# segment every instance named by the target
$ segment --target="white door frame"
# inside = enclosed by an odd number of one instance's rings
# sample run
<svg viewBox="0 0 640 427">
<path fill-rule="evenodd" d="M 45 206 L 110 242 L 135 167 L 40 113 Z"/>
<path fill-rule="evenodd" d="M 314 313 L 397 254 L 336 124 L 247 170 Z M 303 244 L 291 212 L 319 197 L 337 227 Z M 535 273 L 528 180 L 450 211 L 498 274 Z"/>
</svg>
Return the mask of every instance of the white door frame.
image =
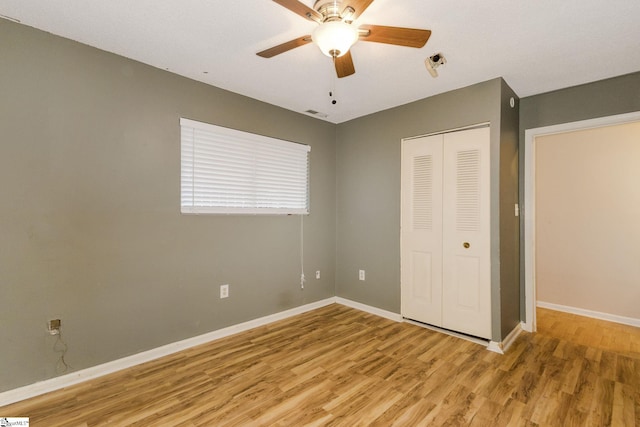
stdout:
<svg viewBox="0 0 640 427">
<path fill-rule="evenodd" d="M 540 136 L 575 131 L 640 121 L 640 111 L 629 113 L 592 119 L 529 129 L 525 129 L 524 166 L 524 227 L 525 291 L 525 320 L 522 326 L 524 330 L 531 332 L 536 331 L 536 304 L 535 261 L 535 139 Z"/>
</svg>

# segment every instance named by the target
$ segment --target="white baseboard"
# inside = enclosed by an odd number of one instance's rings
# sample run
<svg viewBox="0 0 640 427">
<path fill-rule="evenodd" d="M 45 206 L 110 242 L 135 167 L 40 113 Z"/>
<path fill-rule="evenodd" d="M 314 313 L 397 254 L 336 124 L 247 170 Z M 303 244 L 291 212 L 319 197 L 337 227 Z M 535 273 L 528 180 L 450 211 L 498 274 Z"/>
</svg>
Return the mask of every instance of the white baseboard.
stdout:
<svg viewBox="0 0 640 427">
<path fill-rule="evenodd" d="M 502 343 L 495 341 L 490 341 L 486 348 L 489 352 L 490 351 L 500 354 L 504 354 L 504 350 L 502 347 Z"/>
<path fill-rule="evenodd" d="M 420 322 L 407 318 L 403 318 L 404 322 L 424 328 L 432 331 L 451 336 L 478 344 L 483 346 L 487 346 L 487 340 L 446 329 L 424 323 Z"/>
<path fill-rule="evenodd" d="M 491 341 L 487 347 L 487 350 L 501 354 L 504 354 L 513 343 L 519 335 L 524 329 L 523 322 L 519 322 L 514 328 L 501 342 Z"/>
<path fill-rule="evenodd" d="M 375 307 L 367 305 L 357 302 L 339 297 L 335 297 L 335 302 L 342 305 L 356 309 L 385 318 L 398 322 L 404 321 L 400 314 L 395 313 Z"/>
<path fill-rule="evenodd" d="M 600 312 L 574 307 L 567 306 L 551 303 L 541 301 L 537 301 L 537 307 L 549 309 L 593 318 L 632 326 L 636 327 L 640 327 L 640 319 L 627 317 L 606 313 Z"/>
<path fill-rule="evenodd" d="M 3 406 L 103 376 L 209 342 L 281 320 L 335 303 L 356 309 L 394 321 L 401 322 L 405 320 L 400 314 L 339 297 L 333 297 L 249 321 L 169 344 L 140 353 L 64 375 L 0 393 L 0 406 Z M 490 342 L 487 349 L 501 353 L 510 345 L 520 331 L 520 325 L 501 343 Z"/>
<path fill-rule="evenodd" d="M 337 302 L 335 297 L 308 304 L 225 328 L 173 343 L 119 359 L 71 373 L 0 393 L 0 406 L 6 405 L 73 385 L 128 368 L 193 347 L 218 339 L 249 330 L 332 304 Z"/>
<path fill-rule="evenodd" d="M 503 350 L 506 351 L 515 341 L 520 334 L 524 330 L 523 326 L 524 322 L 519 322 L 514 328 L 505 338 L 503 341 Z"/>
</svg>

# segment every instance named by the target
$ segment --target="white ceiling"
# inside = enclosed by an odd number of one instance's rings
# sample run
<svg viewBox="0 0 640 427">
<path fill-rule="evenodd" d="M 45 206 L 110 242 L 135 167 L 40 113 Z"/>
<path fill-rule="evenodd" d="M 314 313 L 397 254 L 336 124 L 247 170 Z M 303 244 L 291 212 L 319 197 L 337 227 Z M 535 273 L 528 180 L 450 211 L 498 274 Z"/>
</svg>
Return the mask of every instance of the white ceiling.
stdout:
<svg viewBox="0 0 640 427">
<path fill-rule="evenodd" d="M 317 25 L 268 0 L 0 0 L 0 15 L 22 23 L 206 83 L 298 112 L 311 109 L 327 114 L 326 120 L 337 123 L 500 76 L 522 97 L 624 74 L 640 70 L 640 0 L 375 0 L 355 23 L 431 29 L 432 35 L 425 47 L 418 49 L 359 41 L 351 49 L 357 74 L 341 79 L 336 78 L 331 59 L 323 55 L 315 45 L 309 44 L 268 59 L 257 57 L 256 52 L 312 32 Z M 425 69 L 424 59 L 436 52 L 442 52 L 448 61 L 434 80 Z M 330 89 L 334 91 L 338 102 L 332 106 L 329 96 Z M 315 0 L 301 0 L 311 8 Z"/>
</svg>

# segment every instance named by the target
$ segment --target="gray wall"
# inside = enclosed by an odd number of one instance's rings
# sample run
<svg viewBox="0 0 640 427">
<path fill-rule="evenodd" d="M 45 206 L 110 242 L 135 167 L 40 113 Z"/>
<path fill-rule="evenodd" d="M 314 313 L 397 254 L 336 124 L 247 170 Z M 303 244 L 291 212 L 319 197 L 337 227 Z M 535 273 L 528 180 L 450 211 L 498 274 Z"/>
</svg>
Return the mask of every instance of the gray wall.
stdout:
<svg viewBox="0 0 640 427">
<path fill-rule="evenodd" d="M 520 156 L 520 164 L 524 165 L 524 138 L 525 130 L 565 123 L 640 111 L 640 72 L 635 73 L 596 82 L 524 98 L 520 101 Z M 524 260 L 526 242 L 521 241 L 521 267 L 520 271 L 521 293 L 521 318 L 525 319 Z M 524 170 L 520 170 L 520 203 L 523 207 L 520 224 L 521 232 L 524 237 L 524 222 L 527 213 L 524 204 Z"/>
<path fill-rule="evenodd" d="M 394 312 L 400 313 L 400 140 L 404 138 L 490 121 L 493 170 L 491 181 L 493 339 L 500 340 L 518 323 L 521 294 L 518 279 L 518 221 L 513 216 L 518 166 L 518 108 L 507 107 L 509 98 L 516 95 L 502 79 L 496 79 L 350 121 L 337 126 L 208 86 L 127 59 L 0 19 L 0 92 L 0 237 L 0 296 L 4 307 L 0 312 L 1 367 L 0 392 L 55 376 L 58 356 L 53 350 L 55 339 L 45 332 L 46 320 L 61 317 L 69 349 L 66 360 L 77 370 L 335 295 Z M 306 288 L 299 289 L 299 216 L 185 216 L 179 214 L 179 121 L 180 116 L 311 145 L 311 214 L 304 217 Z M 534 122 L 542 126 L 566 116 L 565 108 L 586 107 L 593 94 L 578 91 L 578 95 L 531 97 L 522 102 L 520 133 Z M 627 90 L 630 80 L 637 89 L 640 77 L 633 74 L 595 91 L 609 109 L 639 110 L 640 98 Z M 220 301 L 217 290 L 222 283 L 231 283 L 231 298 Z M 358 281 L 358 268 L 367 270 L 367 281 Z M 312 279 L 314 270 L 322 270 L 322 280 Z M 555 108 L 556 98 L 566 105 Z"/>
<path fill-rule="evenodd" d="M 518 201 L 519 195 L 519 153 L 518 146 L 519 100 L 511 88 L 503 80 L 502 85 L 500 106 L 501 110 L 500 141 L 500 287 L 500 294 L 501 326 L 500 337 L 504 339 L 520 322 L 520 289 L 519 282 L 520 256 L 519 249 L 520 243 L 519 218 L 515 216 L 515 205 Z M 516 107 L 510 108 L 510 100 L 513 96 Z"/>
<path fill-rule="evenodd" d="M 335 125 L 321 121 L 173 75 L 130 60 L 0 19 L 0 240 L 0 392 L 55 376 L 58 354 L 53 351 L 55 339 L 45 331 L 47 319 L 61 317 L 63 336 L 69 348 L 66 359 L 74 371 L 335 295 Z M 300 216 L 188 216 L 179 214 L 180 160 L 179 123 L 180 116 L 311 145 L 311 215 L 304 217 L 305 271 L 322 270 L 322 280 L 310 276 L 304 290 L 300 290 Z M 231 283 L 230 298 L 221 301 L 218 296 L 221 283 Z"/>
<path fill-rule="evenodd" d="M 500 340 L 506 327 L 519 322 L 518 244 L 513 235 L 518 233 L 517 221 L 513 219 L 501 226 L 501 212 L 508 211 L 513 218 L 513 206 L 517 199 L 517 108 L 505 111 L 509 96 L 516 96 L 501 78 L 489 81 L 422 100 L 340 124 L 337 131 L 337 188 L 336 192 L 337 210 L 336 292 L 339 296 L 400 314 L 400 147 L 402 138 L 437 132 L 485 122 L 491 122 L 491 154 L 493 167 L 491 172 L 492 286 L 493 339 Z M 358 281 L 358 269 L 366 269 L 366 281 Z M 509 233 L 509 241 L 501 243 L 500 232 Z M 501 266 L 501 250 L 504 261 L 510 266 Z M 506 197 L 502 197 L 502 186 L 507 189 Z M 501 148 L 502 137 L 506 137 L 506 144 Z M 510 168 L 507 172 L 501 172 L 504 167 Z"/>
</svg>

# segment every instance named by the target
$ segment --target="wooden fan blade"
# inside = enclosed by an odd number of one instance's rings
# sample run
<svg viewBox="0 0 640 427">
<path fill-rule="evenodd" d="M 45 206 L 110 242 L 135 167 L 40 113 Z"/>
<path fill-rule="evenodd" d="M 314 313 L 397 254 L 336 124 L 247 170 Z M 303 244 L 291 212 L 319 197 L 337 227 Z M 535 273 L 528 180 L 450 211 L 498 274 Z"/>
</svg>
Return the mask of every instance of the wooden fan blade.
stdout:
<svg viewBox="0 0 640 427">
<path fill-rule="evenodd" d="M 304 4 L 296 0 L 272 0 L 275 2 L 293 12 L 305 18 L 318 23 L 322 22 L 323 17 L 320 13 L 310 8 Z"/>
<path fill-rule="evenodd" d="M 345 12 L 350 6 L 354 11 L 349 19 L 354 20 L 366 10 L 373 1 L 374 0 L 347 0 L 343 2 Z"/>
<path fill-rule="evenodd" d="M 374 42 L 411 47 L 420 48 L 424 46 L 428 40 L 431 34 L 431 30 L 405 28 L 374 25 L 363 25 L 359 27 L 359 31 L 367 31 L 360 36 L 360 40 Z"/>
<path fill-rule="evenodd" d="M 346 77 L 355 73 L 355 70 L 353 62 L 350 51 L 346 51 L 348 52 L 342 56 L 338 57 L 334 59 L 335 67 L 338 78 Z"/>
<path fill-rule="evenodd" d="M 310 43 L 312 40 L 310 34 L 302 37 L 289 41 L 273 47 L 257 53 L 257 55 L 266 58 L 270 58 L 277 55 L 285 52 L 300 46 Z"/>
</svg>

